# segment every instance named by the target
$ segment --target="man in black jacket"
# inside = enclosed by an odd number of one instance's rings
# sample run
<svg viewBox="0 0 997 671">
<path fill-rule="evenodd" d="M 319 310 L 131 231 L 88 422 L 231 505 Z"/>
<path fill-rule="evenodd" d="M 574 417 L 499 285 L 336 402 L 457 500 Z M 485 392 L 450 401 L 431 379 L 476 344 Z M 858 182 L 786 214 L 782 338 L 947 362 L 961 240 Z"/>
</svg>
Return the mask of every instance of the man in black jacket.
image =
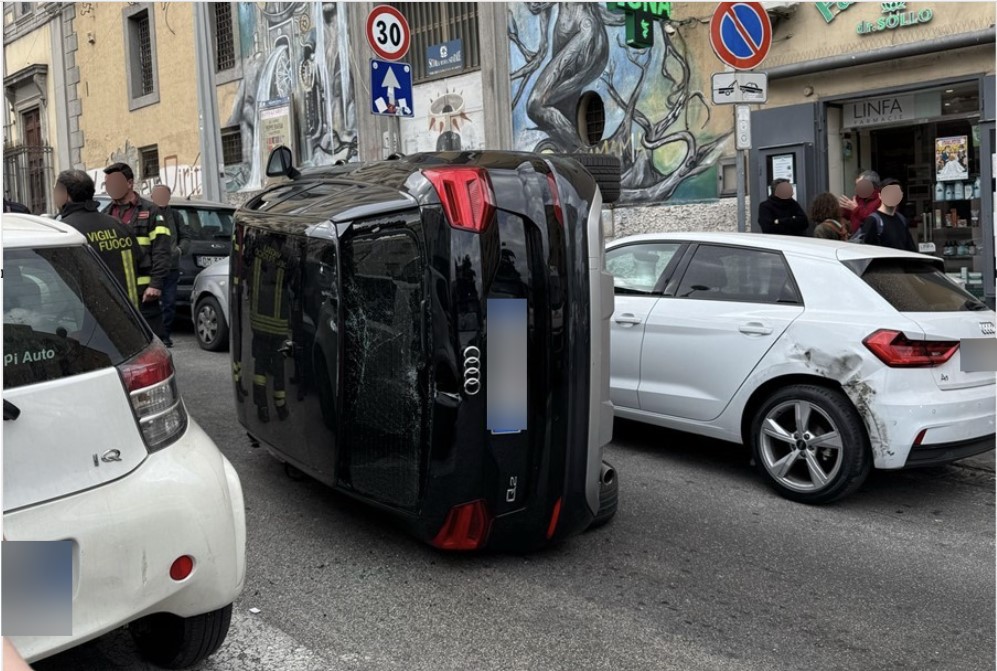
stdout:
<svg viewBox="0 0 997 671">
<path fill-rule="evenodd" d="M 911 235 L 907 219 L 897 210 L 903 200 L 904 194 L 899 181 L 894 179 L 887 179 L 882 182 L 880 196 L 881 204 L 878 210 L 865 219 L 861 227 L 861 239 L 863 243 L 914 252 L 919 251 Z"/>
<path fill-rule="evenodd" d="M 129 299 L 136 308 L 140 307 L 138 288 L 139 269 L 142 252 L 130 230 L 117 220 L 99 211 L 99 204 L 94 200 L 95 186 L 90 176 L 81 170 L 67 170 L 59 173 L 54 189 L 54 199 L 59 212 L 58 219 L 70 225 L 85 236 L 90 246 L 96 251 L 125 291 Z"/>
<path fill-rule="evenodd" d="M 129 165 L 122 163 L 114 163 L 104 169 L 105 177 L 105 189 L 113 201 L 104 211 L 125 224 L 135 236 L 139 246 L 143 251 L 142 266 L 138 279 L 142 313 L 154 331 L 164 342 L 168 340 L 162 322 L 161 294 L 172 262 L 171 232 L 162 214 L 154 204 L 140 197 L 134 190 L 134 173 Z"/>
<path fill-rule="evenodd" d="M 803 209 L 793 197 L 793 188 L 787 179 L 775 179 L 771 185 L 771 196 L 759 205 L 758 216 L 758 223 L 763 233 L 801 236 L 806 235 L 809 225 L 807 216 Z"/>
</svg>

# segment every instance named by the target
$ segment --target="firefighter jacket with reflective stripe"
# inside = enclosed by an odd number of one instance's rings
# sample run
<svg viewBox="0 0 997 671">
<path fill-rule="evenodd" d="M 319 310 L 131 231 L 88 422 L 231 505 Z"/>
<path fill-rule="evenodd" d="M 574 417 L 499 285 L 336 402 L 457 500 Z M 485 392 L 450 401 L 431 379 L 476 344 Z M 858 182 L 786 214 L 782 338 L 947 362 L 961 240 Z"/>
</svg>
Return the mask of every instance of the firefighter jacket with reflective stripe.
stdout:
<svg viewBox="0 0 997 671">
<path fill-rule="evenodd" d="M 138 282 L 139 267 L 144 254 L 131 230 L 115 218 L 99 212 L 99 203 L 92 200 L 80 203 L 68 203 L 60 213 L 59 219 L 73 227 L 85 236 L 89 244 L 98 254 L 124 289 L 129 299 L 136 307 L 140 306 Z"/>
<path fill-rule="evenodd" d="M 171 231 L 161 212 L 153 203 L 135 195 L 133 204 L 122 205 L 112 202 L 105 211 L 129 227 L 138 243 L 145 253 L 141 262 L 138 282 L 140 294 L 147 287 L 162 290 L 166 277 L 170 271 L 172 263 L 172 252 Z"/>
<path fill-rule="evenodd" d="M 254 332 L 275 335 L 287 335 L 289 327 L 290 307 L 291 300 L 288 283 L 290 278 L 288 258 L 283 250 L 283 246 L 274 242 L 265 242 L 254 246 L 250 270 L 249 290 L 250 294 L 250 325 Z"/>
</svg>

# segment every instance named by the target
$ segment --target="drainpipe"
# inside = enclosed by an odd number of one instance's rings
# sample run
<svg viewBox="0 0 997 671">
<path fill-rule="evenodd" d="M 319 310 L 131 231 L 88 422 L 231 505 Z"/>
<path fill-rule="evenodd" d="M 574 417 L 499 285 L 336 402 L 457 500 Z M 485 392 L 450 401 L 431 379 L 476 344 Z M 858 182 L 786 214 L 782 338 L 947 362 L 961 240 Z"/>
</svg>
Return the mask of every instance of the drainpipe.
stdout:
<svg viewBox="0 0 997 671">
<path fill-rule="evenodd" d="M 995 26 L 983 30 L 882 48 L 855 54 L 845 54 L 827 58 L 796 63 L 773 67 L 766 71 L 769 80 L 783 79 L 839 69 L 877 63 L 897 59 L 924 55 L 957 49 L 995 43 Z"/>
<path fill-rule="evenodd" d="M 221 157 L 220 128 L 215 85 L 212 52 L 212 36 L 208 13 L 209 5 L 205 3 L 193 3 L 195 26 L 194 40 L 196 68 L 196 89 L 199 113 L 200 151 L 202 189 L 202 197 L 209 201 L 224 202 L 226 194 L 223 183 L 223 167 Z"/>
</svg>

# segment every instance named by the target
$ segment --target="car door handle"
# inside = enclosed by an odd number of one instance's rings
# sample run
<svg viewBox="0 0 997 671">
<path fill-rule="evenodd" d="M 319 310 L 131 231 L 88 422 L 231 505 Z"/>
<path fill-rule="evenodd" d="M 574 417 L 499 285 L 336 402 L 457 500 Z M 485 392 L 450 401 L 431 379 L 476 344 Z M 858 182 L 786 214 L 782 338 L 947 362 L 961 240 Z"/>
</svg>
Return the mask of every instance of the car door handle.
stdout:
<svg viewBox="0 0 997 671">
<path fill-rule="evenodd" d="M 769 335 L 774 331 L 771 327 L 759 322 L 749 322 L 741 325 L 739 329 L 740 332 L 747 335 Z"/>
<path fill-rule="evenodd" d="M 631 313 L 624 313 L 614 317 L 614 321 L 619 324 L 633 326 L 642 323 L 642 320 L 635 315 Z"/>
</svg>

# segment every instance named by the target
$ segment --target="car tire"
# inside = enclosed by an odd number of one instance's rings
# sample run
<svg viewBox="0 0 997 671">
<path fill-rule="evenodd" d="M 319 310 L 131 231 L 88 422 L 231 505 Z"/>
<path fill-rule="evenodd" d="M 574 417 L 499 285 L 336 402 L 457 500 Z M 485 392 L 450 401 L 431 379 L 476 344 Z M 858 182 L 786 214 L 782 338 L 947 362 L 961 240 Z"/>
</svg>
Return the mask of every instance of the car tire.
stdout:
<svg viewBox="0 0 997 671">
<path fill-rule="evenodd" d="M 199 347 L 209 351 L 219 351 L 228 347 L 228 328 L 227 319 L 222 311 L 219 302 L 212 296 L 205 296 L 198 301 L 194 316 L 194 328 Z"/>
<path fill-rule="evenodd" d="M 814 385 L 793 385 L 777 391 L 758 408 L 751 422 L 750 442 L 756 467 L 772 488 L 786 498 L 799 502 L 813 504 L 829 503 L 849 495 L 862 485 L 872 468 L 871 450 L 863 421 L 853 404 L 842 392 Z"/>
<path fill-rule="evenodd" d="M 608 468 L 611 473 L 611 478 L 606 482 L 604 478 L 600 479 L 600 503 L 598 512 L 588 528 L 595 529 L 605 525 L 616 515 L 618 504 L 618 475 L 614 468 L 607 462 L 603 462 L 604 466 Z"/>
<path fill-rule="evenodd" d="M 621 163 L 619 158 L 615 156 L 602 154 L 579 153 L 566 155 L 582 164 L 594 178 L 600 189 L 603 199 L 603 203 L 608 204 L 614 203 L 619 200 L 621 192 Z"/>
<path fill-rule="evenodd" d="M 129 629 L 140 654 L 152 664 L 169 669 L 183 669 L 199 663 L 218 650 L 226 638 L 231 621 L 232 604 L 217 610 L 203 614 L 185 618 L 166 613 L 153 614 L 130 624 Z"/>
</svg>

